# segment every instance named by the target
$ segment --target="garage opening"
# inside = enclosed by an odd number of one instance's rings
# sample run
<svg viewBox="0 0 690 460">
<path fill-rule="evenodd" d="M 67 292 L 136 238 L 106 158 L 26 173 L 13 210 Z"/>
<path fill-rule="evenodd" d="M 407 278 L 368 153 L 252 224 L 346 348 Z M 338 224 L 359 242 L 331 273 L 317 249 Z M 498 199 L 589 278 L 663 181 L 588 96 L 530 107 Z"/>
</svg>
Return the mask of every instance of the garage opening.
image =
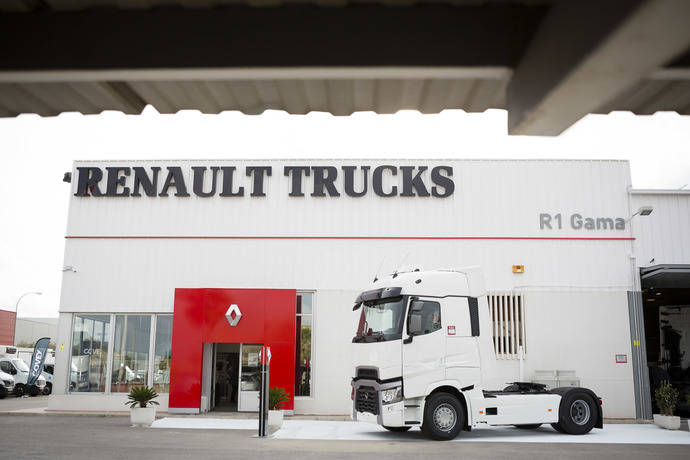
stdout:
<svg viewBox="0 0 690 460">
<path fill-rule="evenodd" d="M 659 412 L 653 395 L 663 380 L 668 380 L 679 392 L 679 399 L 675 414 L 684 417 L 690 417 L 690 406 L 685 397 L 690 394 L 690 265 L 659 265 L 641 269 L 642 302 L 643 308 L 646 350 L 649 374 L 649 387 L 653 413 Z"/>
</svg>

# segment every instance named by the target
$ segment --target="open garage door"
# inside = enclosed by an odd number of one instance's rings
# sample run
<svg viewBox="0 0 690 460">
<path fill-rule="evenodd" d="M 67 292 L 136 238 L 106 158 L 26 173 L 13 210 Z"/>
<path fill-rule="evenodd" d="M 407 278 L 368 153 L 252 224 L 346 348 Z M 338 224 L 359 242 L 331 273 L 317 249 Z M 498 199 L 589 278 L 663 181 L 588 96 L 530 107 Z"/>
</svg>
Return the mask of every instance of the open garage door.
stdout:
<svg viewBox="0 0 690 460">
<path fill-rule="evenodd" d="M 658 412 L 654 399 L 654 392 L 663 380 L 668 380 L 680 393 L 676 414 L 686 417 L 690 416 L 690 406 L 687 402 L 686 395 L 690 395 L 690 264 L 675 264 L 673 265 L 658 265 L 640 269 L 642 292 L 642 305 L 644 320 L 644 335 L 646 347 L 646 358 L 648 363 L 650 393 L 653 409 Z"/>
</svg>

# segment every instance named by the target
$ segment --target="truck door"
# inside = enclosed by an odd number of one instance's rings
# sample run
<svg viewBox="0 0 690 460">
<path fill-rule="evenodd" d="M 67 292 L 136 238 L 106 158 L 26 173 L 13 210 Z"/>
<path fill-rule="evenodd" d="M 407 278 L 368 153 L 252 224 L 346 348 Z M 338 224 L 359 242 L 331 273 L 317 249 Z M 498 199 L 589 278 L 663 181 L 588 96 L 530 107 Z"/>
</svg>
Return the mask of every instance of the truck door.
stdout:
<svg viewBox="0 0 690 460">
<path fill-rule="evenodd" d="M 402 353 L 403 363 L 403 375 L 404 397 L 409 398 L 423 396 L 429 384 L 445 379 L 445 370 L 444 361 L 446 342 L 446 336 L 443 329 L 441 313 L 441 299 L 417 297 L 412 299 L 408 308 L 403 335 L 403 349 Z"/>
</svg>

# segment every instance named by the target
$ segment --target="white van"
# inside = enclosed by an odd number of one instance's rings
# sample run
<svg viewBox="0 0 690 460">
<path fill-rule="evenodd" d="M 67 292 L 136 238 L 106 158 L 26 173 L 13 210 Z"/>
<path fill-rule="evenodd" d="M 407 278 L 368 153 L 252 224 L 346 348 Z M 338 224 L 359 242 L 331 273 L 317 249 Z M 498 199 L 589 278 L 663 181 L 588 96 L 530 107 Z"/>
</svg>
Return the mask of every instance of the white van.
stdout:
<svg viewBox="0 0 690 460">
<path fill-rule="evenodd" d="M 14 377 L 15 382 L 14 389 L 14 394 L 17 396 L 23 396 L 26 392 L 31 396 L 36 396 L 42 393 L 46 385 L 46 380 L 41 374 L 34 385 L 27 389 L 26 384 L 29 377 L 29 366 L 22 360 L 18 358 L 8 357 L 0 357 L 0 370 Z"/>
<path fill-rule="evenodd" d="M 53 381 L 54 369 L 54 358 L 47 357 L 44 366 L 44 368 L 41 374 L 46 380 L 46 385 L 43 391 L 43 395 L 50 395 L 52 392 Z"/>
<path fill-rule="evenodd" d="M 15 385 L 15 381 L 13 376 L 7 373 L 0 371 L 0 399 L 4 399 L 7 395 L 12 393 Z"/>
</svg>

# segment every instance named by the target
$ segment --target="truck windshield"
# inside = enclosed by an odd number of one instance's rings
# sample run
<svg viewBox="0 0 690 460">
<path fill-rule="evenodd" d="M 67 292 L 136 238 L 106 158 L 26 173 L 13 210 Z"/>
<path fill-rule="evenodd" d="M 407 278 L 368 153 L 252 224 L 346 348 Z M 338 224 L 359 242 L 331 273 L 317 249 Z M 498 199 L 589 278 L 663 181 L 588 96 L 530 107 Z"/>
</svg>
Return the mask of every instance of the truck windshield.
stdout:
<svg viewBox="0 0 690 460">
<path fill-rule="evenodd" d="M 406 296 L 399 296 L 399 297 L 377 300 L 363 303 L 358 329 L 352 342 L 371 342 L 401 339 L 406 302 Z"/>
</svg>

